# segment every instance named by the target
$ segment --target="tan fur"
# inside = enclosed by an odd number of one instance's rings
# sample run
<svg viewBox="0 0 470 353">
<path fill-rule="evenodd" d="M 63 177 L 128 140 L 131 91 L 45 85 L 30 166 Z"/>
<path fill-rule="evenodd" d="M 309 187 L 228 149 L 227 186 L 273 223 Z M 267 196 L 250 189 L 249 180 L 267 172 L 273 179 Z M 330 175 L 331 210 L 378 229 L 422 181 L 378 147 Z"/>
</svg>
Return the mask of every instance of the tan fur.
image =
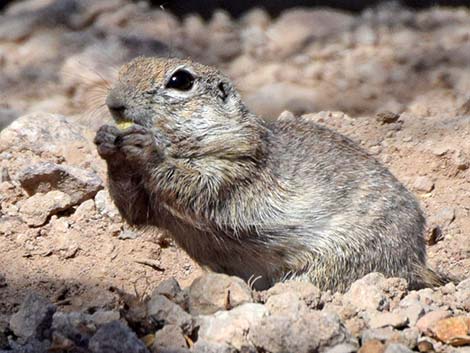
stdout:
<svg viewBox="0 0 470 353">
<path fill-rule="evenodd" d="M 138 58 L 121 69 L 118 81 L 110 92 L 107 101 L 116 121 L 132 121 L 135 126 L 123 132 L 110 126 L 102 126 L 95 140 L 101 156 L 107 160 L 111 195 L 124 218 L 131 224 L 157 226 L 167 229 L 178 244 L 203 266 L 215 271 L 239 276 L 246 279 L 261 277 L 255 283 L 256 288 L 265 288 L 284 279 L 309 280 L 323 289 L 344 290 L 355 280 L 372 271 L 406 278 L 412 288 L 443 283 L 442 278 L 427 268 L 423 233 L 425 221 L 417 201 L 389 171 L 346 137 L 303 118 L 287 118 L 268 124 L 248 111 L 231 82 L 216 70 L 188 60 L 145 58 Z M 194 85 L 187 91 L 167 87 L 168 79 L 181 68 L 194 76 Z"/>
</svg>

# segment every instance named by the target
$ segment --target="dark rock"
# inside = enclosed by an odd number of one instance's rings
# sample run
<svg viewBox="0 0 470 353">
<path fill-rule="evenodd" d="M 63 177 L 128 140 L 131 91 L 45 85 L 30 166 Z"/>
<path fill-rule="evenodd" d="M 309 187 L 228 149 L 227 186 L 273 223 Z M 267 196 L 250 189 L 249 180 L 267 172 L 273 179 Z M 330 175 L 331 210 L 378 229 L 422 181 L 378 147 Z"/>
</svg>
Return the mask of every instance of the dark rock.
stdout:
<svg viewBox="0 0 470 353">
<path fill-rule="evenodd" d="M 30 293 L 25 299 L 20 306 L 19 311 L 10 318 L 10 327 L 14 334 L 22 339 L 34 338 L 41 340 L 49 339 L 51 337 L 51 333 L 50 329 L 52 324 L 53 315 L 56 310 L 55 306 L 51 304 L 48 300 L 35 293 Z"/>
<path fill-rule="evenodd" d="M 10 350 L 4 351 L 0 351 L 0 353 L 12 353 L 10 352 L 19 353 L 43 353 L 48 352 L 51 346 L 51 342 L 48 340 L 39 340 L 35 338 L 30 337 L 26 342 L 11 342 L 10 346 Z"/>
<path fill-rule="evenodd" d="M 92 321 L 89 315 L 83 313 L 75 312 L 70 313 L 56 312 L 53 317 L 52 327 L 56 342 L 58 336 L 71 340 L 77 347 L 87 347 L 90 339 L 96 331 L 96 327 Z"/>
<path fill-rule="evenodd" d="M 104 310 L 98 310 L 91 315 L 91 319 L 93 323 L 97 326 L 100 326 L 120 319 L 120 314 L 118 311 Z"/>
<path fill-rule="evenodd" d="M 8 326 L 8 322 L 6 321 L 1 320 L 0 323 L 0 350 L 8 348 L 9 344 L 8 337 L 8 330 L 7 332 Z"/>
<path fill-rule="evenodd" d="M 103 325 L 95 334 L 91 339 L 89 343 L 89 348 L 91 352 L 96 353 L 150 353 L 143 343 L 131 329 L 121 321 L 113 321 L 113 322 Z"/>
<path fill-rule="evenodd" d="M 169 299 L 174 300 L 178 295 L 181 291 L 181 289 L 178 283 L 174 277 L 162 281 L 157 287 L 156 287 L 152 293 L 152 296 L 157 295 L 163 295 Z"/>
<path fill-rule="evenodd" d="M 6 278 L 4 274 L 0 273 L 0 288 L 3 288 L 7 286 L 8 284 Z"/>
<path fill-rule="evenodd" d="M 171 301 L 163 295 L 153 295 L 147 304 L 147 314 L 150 320 L 158 326 L 161 326 L 170 324 L 179 326 L 185 333 L 190 334 L 193 328 L 193 318 L 179 306 Z"/>
<path fill-rule="evenodd" d="M 378 120 L 381 124 L 388 124 L 395 123 L 400 118 L 400 114 L 395 113 L 388 111 L 384 111 L 386 112 L 380 112 L 376 115 Z"/>
<path fill-rule="evenodd" d="M 157 331 L 155 335 L 155 339 L 154 343 L 152 347 L 152 351 L 161 352 L 163 348 L 170 348 L 174 349 L 183 348 L 187 348 L 187 344 L 182 330 L 179 326 L 173 325 L 165 325 L 161 330 Z"/>
</svg>

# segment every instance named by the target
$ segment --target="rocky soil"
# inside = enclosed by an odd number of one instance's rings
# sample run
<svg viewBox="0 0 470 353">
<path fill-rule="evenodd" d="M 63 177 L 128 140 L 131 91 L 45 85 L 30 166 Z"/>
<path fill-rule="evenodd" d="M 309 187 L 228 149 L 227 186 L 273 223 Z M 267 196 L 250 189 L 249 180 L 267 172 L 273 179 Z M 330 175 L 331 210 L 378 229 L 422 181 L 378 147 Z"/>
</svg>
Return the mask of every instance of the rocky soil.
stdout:
<svg viewBox="0 0 470 353">
<path fill-rule="evenodd" d="M 329 10 L 295 9 L 273 19 L 261 10 L 253 10 L 235 21 L 219 10 L 208 23 L 194 14 L 181 20 L 167 12 L 123 0 L 31 0 L 14 3 L 0 14 L 0 231 L 0 351 L 25 352 L 264 352 L 395 353 L 412 351 L 429 352 L 470 352 L 470 62 L 470 10 L 437 8 L 413 12 L 392 3 L 355 15 Z M 103 104 L 106 92 L 121 64 L 138 55 L 189 56 L 204 63 L 215 65 L 235 81 L 250 108 L 267 119 L 274 119 L 285 109 L 314 120 L 351 137 L 389 168 L 418 197 L 428 217 L 427 241 L 430 265 L 463 281 L 440 288 L 407 292 L 405 281 L 372 274 L 356 282 L 346 294 L 322 292 L 310 284 L 284 283 L 259 294 L 237 278 L 204 273 L 166 235 L 155 230 L 130 228 L 123 223 L 106 190 L 105 166 L 96 153 L 92 140 L 96 128 L 110 119 Z"/>
</svg>

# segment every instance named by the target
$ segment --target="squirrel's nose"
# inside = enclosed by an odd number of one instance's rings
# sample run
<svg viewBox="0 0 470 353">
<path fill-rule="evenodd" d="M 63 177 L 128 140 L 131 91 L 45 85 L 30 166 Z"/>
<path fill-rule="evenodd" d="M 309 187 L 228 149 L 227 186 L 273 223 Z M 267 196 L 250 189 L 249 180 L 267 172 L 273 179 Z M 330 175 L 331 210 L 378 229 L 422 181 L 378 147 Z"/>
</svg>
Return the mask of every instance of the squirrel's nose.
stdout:
<svg viewBox="0 0 470 353">
<path fill-rule="evenodd" d="M 124 117 L 124 113 L 127 107 L 126 106 L 122 99 L 120 99 L 117 95 L 112 92 L 110 92 L 106 99 L 106 104 L 109 110 L 113 117 L 119 119 L 123 119 Z"/>
</svg>

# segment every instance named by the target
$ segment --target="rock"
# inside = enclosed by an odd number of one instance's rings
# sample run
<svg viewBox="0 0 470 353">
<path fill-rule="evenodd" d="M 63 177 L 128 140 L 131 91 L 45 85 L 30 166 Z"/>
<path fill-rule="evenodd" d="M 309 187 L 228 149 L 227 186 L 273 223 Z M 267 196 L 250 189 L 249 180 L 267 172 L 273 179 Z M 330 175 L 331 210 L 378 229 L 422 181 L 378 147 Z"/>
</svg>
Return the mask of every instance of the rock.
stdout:
<svg viewBox="0 0 470 353">
<path fill-rule="evenodd" d="M 373 45 L 377 42 L 378 38 L 377 34 L 371 27 L 366 25 L 362 25 L 357 28 L 354 32 L 354 43 L 357 45 L 365 45 L 363 46 Z"/>
<path fill-rule="evenodd" d="M 408 319 L 409 326 L 415 326 L 417 322 L 425 313 L 425 307 L 421 302 L 417 301 L 404 306 L 406 305 L 399 304 L 401 308 L 397 310 L 397 314 L 404 316 Z"/>
<path fill-rule="evenodd" d="M 382 112 L 376 113 L 377 119 L 382 125 L 387 124 L 389 124 L 397 122 L 400 117 L 400 114 L 394 113 L 389 111 L 386 111 Z"/>
<path fill-rule="evenodd" d="M 354 344 L 354 341 L 349 333 L 343 325 L 337 315 L 328 312 L 314 311 L 309 311 L 302 315 L 284 316 L 270 316 L 263 319 L 256 325 L 252 327 L 248 335 L 249 340 L 254 344 L 258 351 L 264 351 L 273 353 L 290 352 L 295 352 L 299 353 L 308 352 L 323 352 L 329 347 L 344 343 L 349 344 Z"/>
<path fill-rule="evenodd" d="M 416 326 L 422 333 L 429 334 L 431 333 L 430 330 L 433 325 L 440 320 L 446 318 L 450 316 L 450 312 L 446 310 L 440 310 L 432 311 L 426 314 L 417 321 Z"/>
<path fill-rule="evenodd" d="M 219 311 L 212 315 L 208 316 L 202 315 L 199 319 L 199 323 L 200 327 L 198 333 L 199 338 L 212 343 L 223 344 L 227 344 L 234 347 L 239 350 L 244 346 L 250 345 L 246 335 L 251 328 L 259 324 L 260 321 L 267 316 L 267 311 L 266 307 L 260 304 L 250 303 L 246 303 L 228 311 Z"/>
<path fill-rule="evenodd" d="M 463 171 L 467 170 L 470 166 L 470 156 L 466 153 L 460 150 L 458 151 L 457 151 L 453 157 L 453 161 L 456 166 L 458 170 Z"/>
<path fill-rule="evenodd" d="M 192 315 L 208 315 L 220 310 L 226 310 L 248 302 L 252 302 L 252 296 L 251 291 L 247 284 L 241 278 L 230 276 L 224 274 L 208 273 L 194 280 L 189 289 L 189 310 Z"/>
<path fill-rule="evenodd" d="M 361 339 L 363 344 L 369 341 L 376 341 L 385 342 L 389 340 L 394 334 L 395 332 L 392 327 L 389 326 L 387 327 L 378 328 L 374 329 L 370 329 L 364 330 L 361 334 Z"/>
<path fill-rule="evenodd" d="M 61 191 L 69 195 L 73 204 L 79 204 L 94 197 L 99 190 L 103 189 L 103 182 L 94 172 L 85 170 L 77 167 L 57 164 L 48 162 L 37 163 L 27 167 L 20 171 L 17 177 L 21 185 L 29 195 L 33 195 L 37 193 L 46 193 L 50 191 L 57 190 Z"/>
<path fill-rule="evenodd" d="M 430 352 L 434 352 L 435 350 L 433 345 L 429 340 L 423 339 L 418 342 L 417 347 L 420 352 L 425 353 Z"/>
<path fill-rule="evenodd" d="M 416 191 L 423 192 L 428 193 L 426 192 L 431 192 L 434 188 L 434 182 L 429 177 L 425 176 L 418 176 L 414 182 L 413 187 Z"/>
<path fill-rule="evenodd" d="M 95 204 L 97 209 L 99 213 L 115 221 L 122 221 L 122 219 L 119 212 L 107 190 L 101 190 L 96 193 L 95 199 Z"/>
<path fill-rule="evenodd" d="M 394 330 L 393 334 L 388 338 L 387 343 L 400 343 L 406 346 L 410 349 L 415 349 L 417 345 L 418 340 L 421 334 L 419 330 L 415 327 L 410 327 L 412 328 L 406 328 L 402 330 Z"/>
<path fill-rule="evenodd" d="M 468 312 L 470 312 L 470 278 L 468 278 L 460 283 L 456 288 L 456 291 L 455 296 L 458 303 L 460 303 L 461 307 Z"/>
<path fill-rule="evenodd" d="M 50 327 L 51 329 L 53 315 L 56 310 L 55 306 L 51 304 L 48 300 L 35 293 L 30 293 L 24 300 L 20 306 L 19 311 L 12 316 L 10 320 L 10 328 L 14 333 L 17 336 L 25 340 L 29 338 L 35 338 L 39 340 L 47 339 L 51 337 Z"/>
<path fill-rule="evenodd" d="M 8 322 L 3 320 L 0 320 L 0 350 L 7 349 L 9 345 L 9 341 L 8 337 L 9 335 L 7 330 L 8 328 Z"/>
<path fill-rule="evenodd" d="M 400 328 L 405 327 L 408 322 L 408 318 L 404 315 L 400 313 L 394 312 L 373 312 L 369 314 L 369 326 L 372 328 L 378 328 L 387 326 L 391 326 L 395 328 Z"/>
<path fill-rule="evenodd" d="M 381 341 L 377 340 L 369 340 L 363 343 L 363 344 L 358 351 L 358 353 L 382 353 L 385 351 L 385 347 L 383 343 Z"/>
<path fill-rule="evenodd" d="M 344 295 L 344 302 L 354 306 L 359 310 L 372 310 L 370 311 L 381 310 L 387 308 L 389 304 L 389 300 L 382 290 L 378 286 L 379 282 L 385 280 L 385 278 L 382 274 L 376 273 L 371 273 L 353 283 L 348 291 Z"/>
<path fill-rule="evenodd" d="M 238 353 L 238 352 L 235 348 L 230 346 L 226 344 L 222 344 L 210 342 L 208 342 L 202 339 L 198 339 L 193 348 L 192 351 L 196 353 Z"/>
<path fill-rule="evenodd" d="M 24 343 L 16 341 L 16 342 L 10 340 L 9 349 L 5 351 L 1 350 L 0 353 L 8 353 L 12 352 L 17 353 L 42 353 L 51 351 L 51 342 L 48 340 L 39 340 L 35 338 L 30 338 Z"/>
<path fill-rule="evenodd" d="M 245 102 L 250 109 L 258 115 L 269 120 L 275 120 L 279 114 L 286 110 L 290 111 L 296 115 L 302 115 L 302 114 L 318 110 L 316 104 L 318 93 L 312 88 L 302 86 L 296 83 L 284 82 L 275 82 L 277 83 L 267 84 L 257 89 L 256 92 L 246 97 Z"/>
<path fill-rule="evenodd" d="M 92 337 L 89 343 L 89 348 L 91 352 L 96 353 L 149 353 L 149 352 L 143 343 L 130 328 L 120 321 L 113 321 L 113 322 L 103 325 Z"/>
<path fill-rule="evenodd" d="M 91 320 L 96 326 L 100 326 L 120 319 L 120 314 L 118 311 L 106 310 L 98 310 L 92 314 L 90 318 L 91 318 Z"/>
<path fill-rule="evenodd" d="M 49 217 L 60 212 L 68 209 L 74 205 L 69 195 L 57 190 L 55 191 L 51 191 L 45 194 L 38 193 L 27 199 L 20 207 L 20 214 L 27 224 L 31 226 L 40 226 L 46 223 Z"/>
<path fill-rule="evenodd" d="M 158 295 L 153 295 L 147 304 L 147 314 L 150 320 L 158 325 L 166 325 L 170 324 L 178 326 L 187 334 L 191 334 L 193 327 L 193 318 L 179 306 L 168 299 L 165 296 L 157 294 Z"/>
<path fill-rule="evenodd" d="M 417 340 L 419 336 L 419 331 L 416 329 L 412 329 L 398 330 L 394 329 L 390 326 L 374 329 L 367 329 L 361 332 L 359 335 L 362 339 L 362 343 L 363 345 L 370 341 L 378 341 L 386 345 L 390 343 L 400 343 L 406 346 L 411 349 L 416 347 Z"/>
<path fill-rule="evenodd" d="M 431 152 L 436 156 L 441 157 L 445 155 L 449 152 L 449 147 L 442 145 L 436 145 L 431 147 Z"/>
<path fill-rule="evenodd" d="M 125 228 L 121 230 L 121 228 L 118 237 L 118 239 L 123 240 L 132 239 L 136 239 L 138 238 L 140 234 L 131 229 L 127 228 L 125 224 Z M 161 270 L 162 269 L 160 264 L 159 262 L 154 264 L 155 266 L 152 265 L 152 266 Z"/>
<path fill-rule="evenodd" d="M 162 295 L 173 301 L 177 298 L 181 291 L 179 284 L 176 279 L 173 277 L 160 282 L 159 285 L 153 290 L 152 294 L 152 298 L 155 295 Z"/>
<path fill-rule="evenodd" d="M 77 312 L 66 313 L 60 312 L 56 312 L 53 316 L 52 326 L 55 343 L 59 338 L 63 339 L 67 339 L 73 342 L 73 344 L 79 347 L 87 347 L 90 339 L 96 331 L 96 327 L 89 315 Z"/>
<path fill-rule="evenodd" d="M 266 307 L 271 315 L 293 315 L 302 313 L 307 311 L 307 306 L 299 297 L 295 292 L 286 292 L 281 294 L 272 295 L 267 299 L 266 303 Z"/>
<path fill-rule="evenodd" d="M 228 30 L 216 31 L 210 31 L 209 50 L 205 53 L 209 53 L 214 56 L 218 60 L 225 61 L 229 61 L 233 59 L 239 55 L 241 51 L 241 45 L 240 38 L 237 32 L 227 29 Z"/>
<path fill-rule="evenodd" d="M 156 332 L 155 336 L 155 340 L 153 345 L 152 350 L 156 352 L 160 352 L 164 348 L 187 348 L 187 344 L 182 330 L 179 326 L 173 325 L 166 325 L 160 330 Z"/>
<path fill-rule="evenodd" d="M 343 343 L 327 349 L 325 352 L 326 353 L 354 353 L 358 351 L 358 349 L 357 345 L 352 344 L 348 343 Z"/>
<path fill-rule="evenodd" d="M 244 27 L 258 27 L 262 29 L 267 28 L 271 21 L 269 14 L 264 9 L 260 8 L 252 8 L 240 18 L 240 24 Z"/>
<path fill-rule="evenodd" d="M 468 278 L 462 281 L 457 285 L 456 290 L 459 291 L 470 291 L 470 277 L 468 277 Z"/>
<path fill-rule="evenodd" d="M 411 353 L 414 352 L 404 345 L 399 343 L 392 343 L 387 346 L 385 350 L 385 353 Z"/>
<path fill-rule="evenodd" d="M 429 222 L 432 224 L 437 225 L 443 228 L 445 228 L 449 226 L 455 219 L 455 209 L 452 207 L 445 207 L 441 209 L 431 217 L 430 218 Z"/>
<path fill-rule="evenodd" d="M 470 344 L 470 316 L 460 316 L 456 317 L 453 317 L 441 319 L 437 321 L 431 325 L 430 329 L 432 336 L 440 341 L 454 346 L 458 346 Z"/>
<path fill-rule="evenodd" d="M 91 133 L 70 119 L 63 116 L 44 113 L 32 113 L 21 117 L 17 119 L 6 128 L 0 132 L 0 152 L 7 151 L 15 151 L 21 153 L 28 150 L 39 156 L 43 154 L 56 156 L 64 159 L 67 164 L 74 165 L 86 164 L 87 163 L 100 164 L 99 160 L 96 156 L 96 149 L 92 141 L 84 137 Z M 29 164 L 25 160 L 24 165 Z"/>
<path fill-rule="evenodd" d="M 349 27 L 354 22 L 352 17 L 338 11 L 325 10 L 292 9 L 283 12 L 271 26 L 267 30 L 267 36 L 270 40 L 269 45 L 270 53 L 277 56 L 284 57 L 296 53 L 311 40 L 330 35 Z"/>
<path fill-rule="evenodd" d="M 315 286 L 311 282 L 297 281 L 286 281 L 277 283 L 271 288 L 267 292 L 267 300 L 272 296 L 287 293 L 294 293 L 300 299 L 304 301 L 306 305 L 310 308 L 315 309 L 320 305 L 321 299 L 321 291 Z M 282 116 L 289 115 L 288 114 L 281 114 Z"/>
<path fill-rule="evenodd" d="M 74 213 L 71 218 L 73 222 L 82 223 L 88 222 L 96 216 L 96 209 L 95 204 L 93 199 L 88 200 L 82 203 L 77 207 L 76 208 Z"/>
</svg>

